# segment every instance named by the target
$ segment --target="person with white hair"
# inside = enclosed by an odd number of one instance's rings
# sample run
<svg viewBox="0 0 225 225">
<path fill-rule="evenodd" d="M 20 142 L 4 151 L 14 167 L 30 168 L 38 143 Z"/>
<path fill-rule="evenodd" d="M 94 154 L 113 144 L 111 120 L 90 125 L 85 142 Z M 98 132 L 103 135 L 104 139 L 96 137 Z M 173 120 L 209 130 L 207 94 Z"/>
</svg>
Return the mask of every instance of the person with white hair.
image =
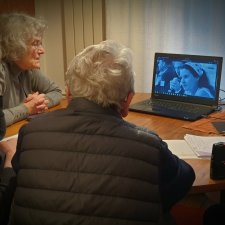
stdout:
<svg viewBox="0 0 225 225">
<path fill-rule="evenodd" d="M 134 72 L 132 64 L 132 54 L 130 49 L 115 41 L 107 40 L 95 45 L 89 46 L 73 58 L 66 73 L 67 94 L 69 103 L 67 108 L 48 113 L 23 126 L 19 133 L 17 149 L 12 161 L 13 167 L 17 175 L 17 183 L 10 218 L 10 225 L 28 225 L 39 224 L 43 225 L 82 224 L 106 225 L 165 224 L 176 224 L 170 214 L 170 209 L 189 192 L 195 178 L 195 173 L 191 166 L 171 153 L 166 143 L 154 132 L 142 127 L 137 126 L 124 120 L 129 111 L 129 105 L 135 92 L 134 87 Z"/>
<path fill-rule="evenodd" d="M 5 117 L 6 125 L 8 126 L 18 121 L 25 119 L 30 115 L 31 115 L 43 112 L 59 103 L 62 98 L 62 93 L 59 87 L 52 81 L 42 74 L 40 67 L 40 60 L 45 51 L 42 42 L 44 32 L 47 26 L 44 20 L 33 17 L 23 13 L 16 13 L 11 13 L 0 14 L 0 80 L 4 82 L 4 87 L 2 91 L 3 99 L 3 110 Z"/>
</svg>

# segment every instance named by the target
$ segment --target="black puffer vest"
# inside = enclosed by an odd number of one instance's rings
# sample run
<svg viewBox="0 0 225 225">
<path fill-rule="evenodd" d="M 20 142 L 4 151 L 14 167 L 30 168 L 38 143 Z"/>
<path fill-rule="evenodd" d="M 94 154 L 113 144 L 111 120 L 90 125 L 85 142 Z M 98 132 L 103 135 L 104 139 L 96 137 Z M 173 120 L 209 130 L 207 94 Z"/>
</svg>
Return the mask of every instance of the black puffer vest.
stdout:
<svg viewBox="0 0 225 225">
<path fill-rule="evenodd" d="M 158 224 L 161 212 L 161 206 L 159 194 L 159 158 L 160 140 L 157 135 L 148 132 L 124 121 L 114 110 L 102 108 L 95 104 L 84 99 L 74 99 L 68 108 L 53 112 L 34 120 L 22 128 L 18 144 L 19 154 L 15 160 L 19 162 L 17 183 L 12 216 L 13 220 L 12 224 L 21 225 L 75 225 L 79 224 L 88 225 L 110 225 L 114 224 L 121 225 Z"/>
</svg>

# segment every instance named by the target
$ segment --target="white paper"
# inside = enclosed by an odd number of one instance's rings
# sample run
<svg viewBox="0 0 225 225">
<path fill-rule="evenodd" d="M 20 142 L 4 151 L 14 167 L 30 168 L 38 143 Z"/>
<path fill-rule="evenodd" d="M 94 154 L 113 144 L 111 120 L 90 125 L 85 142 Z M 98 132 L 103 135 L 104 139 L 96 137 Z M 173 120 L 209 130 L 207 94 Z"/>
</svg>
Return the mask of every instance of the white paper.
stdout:
<svg viewBox="0 0 225 225">
<path fill-rule="evenodd" d="M 185 140 L 164 140 L 168 145 L 169 150 L 174 154 L 178 156 L 179 158 L 184 159 L 195 159 L 199 157 L 192 151 L 192 150 Z"/>
<path fill-rule="evenodd" d="M 3 139 L 2 140 L 2 141 L 6 141 L 13 138 L 18 138 L 18 134 L 16 134 L 11 136 L 10 136 Z"/>
<path fill-rule="evenodd" d="M 213 144 L 216 143 L 221 142 L 225 142 L 225 137 L 223 136 L 201 136 L 186 134 L 184 137 L 185 140 L 191 148 L 198 156 L 203 157 L 211 156 Z"/>
</svg>

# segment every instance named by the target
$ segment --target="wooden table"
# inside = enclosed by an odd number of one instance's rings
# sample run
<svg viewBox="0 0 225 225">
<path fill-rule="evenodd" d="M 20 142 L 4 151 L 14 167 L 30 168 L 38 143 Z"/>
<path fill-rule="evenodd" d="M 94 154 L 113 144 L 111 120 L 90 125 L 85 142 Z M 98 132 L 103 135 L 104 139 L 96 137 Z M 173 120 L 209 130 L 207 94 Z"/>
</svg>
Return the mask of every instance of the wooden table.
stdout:
<svg viewBox="0 0 225 225">
<path fill-rule="evenodd" d="M 189 121 L 181 120 L 165 117 L 153 115 L 134 112 L 129 112 L 129 115 L 125 119 L 130 122 L 134 123 L 138 125 L 146 127 L 158 133 L 162 139 L 182 139 L 187 132 L 192 134 L 201 135 L 208 135 L 201 132 L 188 130 L 182 127 L 183 125 L 191 123 Z M 185 159 L 185 161 L 189 163 L 193 168 L 196 175 L 196 179 L 191 190 L 191 193 L 202 193 L 216 191 L 221 191 L 221 196 L 222 200 L 225 200 L 225 180 L 214 180 L 210 179 L 210 159 Z M 6 136 L 10 136 L 16 134 L 21 126 L 28 121 L 21 121 L 7 128 Z M 151 94 L 143 94 L 137 93 L 134 97 L 132 103 L 149 98 Z M 59 106 L 57 106 L 51 109 L 50 111 L 66 107 L 67 105 L 67 101 L 63 99 Z"/>
</svg>

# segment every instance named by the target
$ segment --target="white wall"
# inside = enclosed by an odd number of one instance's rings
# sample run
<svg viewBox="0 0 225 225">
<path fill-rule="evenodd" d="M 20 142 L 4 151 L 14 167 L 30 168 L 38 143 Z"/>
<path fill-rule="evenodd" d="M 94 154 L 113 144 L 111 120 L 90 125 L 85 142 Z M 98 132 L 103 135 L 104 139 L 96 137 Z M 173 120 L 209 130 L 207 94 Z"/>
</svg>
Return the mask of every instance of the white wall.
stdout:
<svg viewBox="0 0 225 225">
<path fill-rule="evenodd" d="M 65 86 L 64 79 L 66 70 L 69 63 L 76 54 L 89 45 L 98 43 L 104 39 L 103 6 L 103 0 L 35 0 L 35 13 L 37 17 L 42 17 L 47 21 L 48 27 L 44 37 L 43 44 L 46 51 L 42 58 L 41 69 L 48 77 L 56 82 L 64 92 Z"/>
<path fill-rule="evenodd" d="M 44 36 L 43 43 L 46 52 L 42 57 L 41 65 L 41 69 L 45 75 L 49 77 L 49 78 L 57 83 L 64 92 L 64 85 L 65 87 L 64 80 L 65 69 L 64 67 L 65 63 L 64 61 L 63 38 L 62 15 L 62 11 L 61 0 L 35 0 L 35 16 L 44 18 L 47 22 L 48 28 Z"/>
<path fill-rule="evenodd" d="M 204 55 L 221 56 L 225 58 L 225 0 L 134 0 L 106 0 L 106 35 L 108 39 L 114 39 L 120 41 L 124 44 L 132 49 L 134 53 L 134 66 L 136 73 L 135 86 L 136 92 L 151 92 L 154 56 L 155 52 L 181 53 L 185 54 Z M 223 63 L 222 79 L 221 84 L 221 89 L 225 90 L 225 63 Z M 221 97 L 225 96 L 224 92 L 220 92 Z"/>
</svg>

